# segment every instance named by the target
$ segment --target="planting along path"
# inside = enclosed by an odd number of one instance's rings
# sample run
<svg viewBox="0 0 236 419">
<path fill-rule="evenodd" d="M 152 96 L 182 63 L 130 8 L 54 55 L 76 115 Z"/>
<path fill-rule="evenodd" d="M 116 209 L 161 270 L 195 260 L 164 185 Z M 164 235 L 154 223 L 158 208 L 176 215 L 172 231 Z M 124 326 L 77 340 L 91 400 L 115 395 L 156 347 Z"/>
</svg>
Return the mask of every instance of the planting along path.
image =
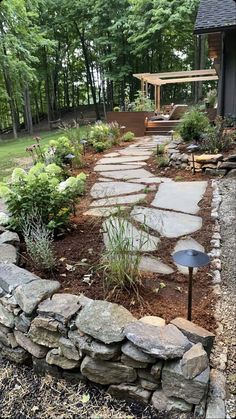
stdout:
<svg viewBox="0 0 236 419">
<path fill-rule="evenodd" d="M 90 194 L 93 199 L 88 210 L 84 214 L 90 216 L 105 217 L 103 225 L 105 246 L 109 248 L 113 239 L 118 236 L 123 239 L 128 238 L 132 251 L 140 250 L 143 254 L 139 268 L 144 271 L 165 274 L 174 273 L 173 268 L 163 263 L 159 258 L 152 257 L 150 253 L 157 250 L 161 246 L 162 238 L 179 238 L 172 252 L 189 248 L 205 251 L 203 247 L 189 235 L 202 228 L 202 218 L 197 215 L 199 208 L 198 203 L 203 198 L 207 185 L 207 181 L 181 182 L 176 182 L 166 177 L 157 177 L 147 170 L 147 161 L 152 155 L 158 145 L 165 144 L 171 140 L 166 137 L 153 137 L 140 138 L 136 143 L 116 152 L 108 153 L 98 161 L 94 169 L 101 176 L 91 189 Z M 155 197 L 147 207 L 143 205 L 150 191 L 155 192 Z M 116 214 L 119 209 L 129 209 L 129 216 L 117 217 Z M 187 269 L 177 266 L 181 273 L 187 273 Z M 173 141 L 168 147 L 174 148 L 178 145 Z"/>
</svg>

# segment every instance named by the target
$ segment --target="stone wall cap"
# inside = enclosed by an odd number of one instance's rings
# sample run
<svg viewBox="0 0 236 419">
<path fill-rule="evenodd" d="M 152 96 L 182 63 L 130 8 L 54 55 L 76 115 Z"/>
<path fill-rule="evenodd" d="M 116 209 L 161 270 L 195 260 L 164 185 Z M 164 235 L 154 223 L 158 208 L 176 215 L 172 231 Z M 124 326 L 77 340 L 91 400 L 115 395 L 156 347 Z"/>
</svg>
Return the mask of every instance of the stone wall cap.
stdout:
<svg viewBox="0 0 236 419">
<path fill-rule="evenodd" d="M 180 317 L 178 317 L 174 319 L 169 322 L 174 325 L 179 329 L 182 331 L 183 329 L 191 333 L 191 332 L 196 333 L 200 336 L 203 337 L 215 337 L 215 335 L 211 332 L 201 327 L 190 321 Z"/>
</svg>

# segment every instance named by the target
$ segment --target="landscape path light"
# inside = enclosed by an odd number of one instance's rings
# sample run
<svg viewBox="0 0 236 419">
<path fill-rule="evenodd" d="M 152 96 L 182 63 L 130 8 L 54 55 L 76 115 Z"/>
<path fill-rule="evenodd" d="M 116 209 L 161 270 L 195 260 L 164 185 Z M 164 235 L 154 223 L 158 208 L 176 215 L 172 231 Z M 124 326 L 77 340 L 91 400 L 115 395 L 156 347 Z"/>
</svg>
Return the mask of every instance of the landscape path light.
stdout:
<svg viewBox="0 0 236 419">
<path fill-rule="evenodd" d="M 72 167 L 72 164 L 74 157 L 75 159 L 75 155 L 74 155 L 70 153 L 69 154 L 65 156 L 66 161 L 69 163 L 70 167 Z"/>
<path fill-rule="evenodd" d="M 175 252 L 172 256 L 175 262 L 179 265 L 180 265 L 188 267 L 189 273 L 188 297 L 188 313 L 187 318 L 190 322 L 191 321 L 192 315 L 192 300 L 193 278 L 193 268 L 195 268 L 205 266 L 209 264 L 210 260 L 209 256 L 205 253 L 197 250 L 191 249 L 186 250 Z"/>
<path fill-rule="evenodd" d="M 87 140 L 83 139 L 79 141 L 81 142 L 80 143 L 83 147 L 83 154 L 85 155 L 86 150 L 86 146 L 88 142 Z"/>
<path fill-rule="evenodd" d="M 192 173 L 195 174 L 195 166 L 194 151 L 197 151 L 199 149 L 198 145 L 194 144 L 192 144 L 187 147 L 188 152 L 192 153 L 191 154 L 191 157 L 192 159 L 190 163 L 192 163 Z"/>
</svg>

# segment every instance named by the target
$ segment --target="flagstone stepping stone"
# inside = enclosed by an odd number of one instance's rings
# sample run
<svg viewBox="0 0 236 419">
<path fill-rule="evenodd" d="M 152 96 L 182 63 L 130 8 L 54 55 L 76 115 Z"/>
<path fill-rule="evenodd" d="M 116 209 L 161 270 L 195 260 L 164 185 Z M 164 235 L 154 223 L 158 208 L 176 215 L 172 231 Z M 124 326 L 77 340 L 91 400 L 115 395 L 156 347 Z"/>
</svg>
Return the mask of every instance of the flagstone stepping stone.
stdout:
<svg viewBox="0 0 236 419">
<path fill-rule="evenodd" d="M 134 166 L 143 167 L 141 166 L 145 166 L 148 164 L 145 162 L 141 162 L 142 161 L 138 162 L 128 162 L 122 163 L 122 167 L 125 168 L 126 168 L 127 165 L 133 166 L 131 167 L 134 168 Z"/>
<path fill-rule="evenodd" d="M 140 183 L 151 184 L 156 183 L 169 182 L 173 182 L 173 180 L 169 178 L 163 177 L 152 177 L 148 178 L 144 177 L 146 178 L 139 178 L 130 180 L 130 182 L 135 183 Z"/>
<path fill-rule="evenodd" d="M 100 207 L 98 208 L 93 208 L 83 213 L 84 215 L 100 217 L 107 217 L 120 211 L 128 208 L 126 207 Z"/>
<path fill-rule="evenodd" d="M 113 182 L 113 180 L 112 179 L 104 178 L 98 178 L 98 181 L 101 182 Z"/>
<path fill-rule="evenodd" d="M 198 230 L 202 227 L 202 218 L 197 216 L 168 211 L 149 208 L 141 207 L 135 207 L 131 213 L 131 217 L 135 220 L 141 223 L 146 225 L 154 230 L 158 231 L 162 236 L 170 238 L 179 237 L 185 235 L 190 234 Z"/>
<path fill-rule="evenodd" d="M 150 156 L 120 156 L 122 157 L 107 158 L 103 158 L 98 162 L 101 164 L 116 164 L 134 162 L 149 160 Z"/>
<path fill-rule="evenodd" d="M 205 192 L 207 185 L 206 181 L 194 182 L 175 182 L 165 183 L 161 184 L 157 193 L 151 205 L 162 208 L 194 214 L 198 212 L 199 210 L 198 202 L 201 200 Z"/>
<path fill-rule="evenodd" d="M 104 173 L 105 172 L 101 172 L 102 177 L 103 176 L 110 177 L 116 179 L 126 180 L 143 177 L 148 178 L 153 176 L 151 173 L 144 169 L 139 168 L 141 169 L 125 170 L 115 171 L 109 172 L 111 171 Z"/>
<path fill-rule="evenodd" d="M 119 151 L 120 155 L 127 156 L 150 156 L 152 155 L 152 151 L 145 150 L 125 149 L 123 150 Z"/>
<path fill-rule="evenodd" d="M 99 164 L 94 167 L 94 171 L 98 172 L 111 171 L 117 171 L 126 169 L 127 170 L 132 169 L 136 169 L 140 168 L 140 166 L 135 164 L 131 164 L 123 165 L 125 164 L 116 165 L 110 164 L 112 165 L 101 165 Z"/>
<path fill-rule="evenodd" d="M 123 195 L 129 193 L 133 193 L 138 192 L 144 189 L 144 186 L 140 184 L 136 184 L 125 182 L 104 182 L 100 183 L 96 183 L 91 189 L 90 193 L 93 198 L 102 198 L 112 196 Z"/>
<path fill-rule="evenodd" d="M 158 273 L 166 275 L 172 274 L 174 271 L 172 268 L 165 264 L 161 261 L 155 258 L 146 256 L 142 256 L 139 266 L 139 269 L 142 271 L 147 272 Z"/>
<path fill-rule="evenodd" d="M 174 248 L 174 250 L 172 254 L 178 251 L 184 250 L 191 249 L 197 250 L 203 252 L 205 251 L 204 247 L 197 242 L 197 241 L 190 237 L 186 237 L 178 241 Z M 176 263 L 175 263 L 179 271 L 183 274 L 188 275 L 188 267 L 186 267 L 179 265 Z M 193 272 L 194 274 L 197 272 L 197 268 L 194 268 Z"/>
<path fill-rule="evenodd" d="M 137 195 L 120 196 L 116 197 L 112 197 L 96 200 L 98 201 L 93 201 L 90 205 L 91 207 L 95 207 L 111 205 L 133 204 L 137 203 L 146 198 L 146 194 L 135 194 Z"/>
<path fill-rule="evenodd" d="M 158 246 L 160 239 L 145 232 L 141 230 L 139 230 L 129 222 L 124 219 L 122 219 L 115 217 L 111 217 L 103 222 L 104 236 L 104 241 L 106 248 L 110 248 L 115 240 L 117 236 L 122 240 L 129 239 L 130 241 L 130 245 L 131 251 L 143 251 L 147 252 L 156 250 Z"/>
<path fill-rule="evenodd" d="M 110 152 L 112 153 L 108 153 L 103 156 L 105 157 L 118 157 L 119 155 L 119 153 L 117 152 Z"/>
</svg>

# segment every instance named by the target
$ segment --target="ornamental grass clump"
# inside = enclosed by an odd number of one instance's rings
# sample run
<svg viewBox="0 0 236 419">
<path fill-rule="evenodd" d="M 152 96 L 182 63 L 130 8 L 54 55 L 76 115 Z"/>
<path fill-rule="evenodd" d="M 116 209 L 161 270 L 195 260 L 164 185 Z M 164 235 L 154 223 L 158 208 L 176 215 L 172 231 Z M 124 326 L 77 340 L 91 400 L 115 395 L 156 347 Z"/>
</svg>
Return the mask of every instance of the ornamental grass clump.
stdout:
<svg viewBox="0 0 236 419">
<path fill-rule="evenodd" d="M 11 228 L 21 231 L 22 221 L 36 211 L 41 214 L 42 223 L 50 230 L 56 230 L 61 227 L 65 226 L 68 222 L 71 214 L 73 213 L 76 200 L 83 192 L 85 184 L 86 175 L 82 173 L 76 177 L 70 177 L 64 182 L 61 177 L 62 173 L 62 169 L 55 164 L 46 165 L 42 163 L 38 163 L 30 169 L 28 173 L 21 168 L 17 168 L 13 171 L 10 184 L 0 184 L 0 198 L 3 197 L 8 208 L 10 216 L 10 224 Z"/>
</svg>

